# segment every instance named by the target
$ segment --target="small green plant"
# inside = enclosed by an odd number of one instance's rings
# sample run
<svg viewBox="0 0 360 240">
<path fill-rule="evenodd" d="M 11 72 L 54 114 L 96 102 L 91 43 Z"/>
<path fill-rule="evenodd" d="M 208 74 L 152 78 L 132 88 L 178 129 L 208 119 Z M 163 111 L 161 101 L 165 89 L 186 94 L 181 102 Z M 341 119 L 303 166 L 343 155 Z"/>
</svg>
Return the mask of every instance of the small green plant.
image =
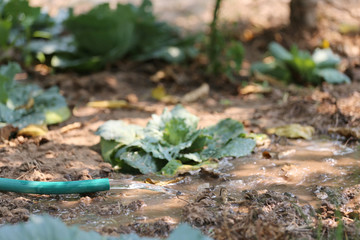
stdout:
<svg viewBox="0 0 360 240">
<path fill-rule="evenodd" d="M 153 59 L 159 59 L 173 63 L 183 62 L 197 55 L 197 51 L 194 45 L 196 40 L 196 36 L 183 37 L 178 29 L 156 19 L 152 11 L 152 4 L 150 0 L 143 0 L 139 7 L 131 4 L 118 4 L 115 9 L 111 9 L 107 3 L 101 4 L 86 13 L 74 16 L 72 10 L 62 11 L 60 15 L 54 18 L 49 17 L 46 13 L 42 13 L 39 7 L 30 7 L 27 0 L 7 0 L 0 2 L 0 47 L 6 51 L 0 51 L 0 60 L 18 59 L 29 65 L 35 59 L 59 69 L 71 69 L 82 72 L 95 71 L 101 69 L 107 64 L 126 57 L 139 61 L 145 61 Z M 13 49 L 19 50 L 15 58 Z"/>
<path fill-rule="evenodd" d="M 340 57 L 332 52 L 330 48 L 324 49 L 316 49 L 312 55 L 308 51 L 299 50 L 295 45 L 291 48 L 290 52 L 277 43 L 273 42 L 269 46 L 269 51 L 273 59 L 271 62 L 265 63 L 256 63 L 252 65 L 251 70 L 252 74 L 257 72 L 263 74 L 271 76 L 289 83 L 294 82 L 303 85 L 309 84 L 318 85 L 324 80 L 329 83 L 348 83 L 351 81 L 347 76 L 336 69 L 337 66 L 340 62 Z"/>
<path fill-rule="evenodd" d="M 236 76 L 241 69 L 245 51 L 241 42 L 237 41 L 231 41 L 228 45 L 223 34 L 218 28 L 218 21 L 221 4 L 222 0 L 216 0 L 213 15 L 213 19 L 210 25 L 210 29 L 209 42 L 207 48 L 207 54 L 209 62 L 208 69 L 210 73 L 216 74 L 220 74 L 224 73 L 232 82 L 236 82 Z"/>
<path fill-rule="evenodd" d="M 4 51 L 0 53 L 0 60 L 12 58 L 14 53 L 11 49 L 17 49 L 22 55 L 23 59 L 26 64 L 30 64 L 32 60 L 32 57 L 26 46 L 33 37 L 41 37 L 48 36 L 42 30 L 53 25 L 53 21 L 46 13 L 42 13 L 40 7 L 31 7 L 27 0 L 5 0 L 0 2 L 0 46 Z"/>
<path fill-rule="evenodd" d="M 92 71 L 97 70 L 114 61 L 126 57 L 139 61 L 144 61 L 152 59 L 159 59 L 174 63 L 182 62 L 195 56 L 198 53 L 194 46 L 195 37 L 182 37 L 179 30 L 163 22 L 157 21 L 152 11 L 152 5 L 150 0 L 143 0 L 142 4 L 137 7 L 131 4 L 118 4 L 116 9 L 111 9 L 108 3 L 100 4 L 88 12 L 80 15 L 74 16 L 72 13 L 64 22 L 64 26 L 71 34 L 65 38 L 60 36 L 52 41 L 44 42 L 40 44 L 33 44 L 32 52 L 41 52 L 51 57 L 51 66 L 62 69 L 74 69 L 80 71 Z M 55 45 L 63 45 L 63 48 L 51 47 Z M 47 51 L 50 47 L 53 51 Z"/>
<path fill-rule="evenodd" d="M 70 111 L 63 96 L 60 95 L 58 89 L 55 87 L 45 90 L 34 84 L 19 84 L 14 79 L 15 75 L 21 71 L 21 69 L 19 65 L 15 63 L 10 63 L 7 65 L 0 66 L 0 127 L 7 124 L 10 124 L 16 127 L 21 128 L 28 126 L 30 124 L 55 124 L 64 121 L 70 117 Z"/>
<path fill-rule="evenodd" d="M 122 171 L 139 172 L 144 174 L 157 172 L 167 175 L 172 175 L 181 170 L 188 169 L 190 170 L 205 164 L 210 164 L 209 159 L 214 158 L 220 158 L 229 156 L 238 157 L 249 155 L 256 145 L 254 140 L 246 138 L 243 126 L 240 122 L 230 119 L 226 119 L 211 127 L 197 130 L 198 118 L 188 112 L 179 104 L 171 112 L 165 109 L 162 115 L 154 115 L 145 128 L 134 125 L 130 125 L 126 124 L 122 121 L 109 121 L 104 124 L 98 129 L 97 134 L 101 136 L 101 144 L 102 154 L 105 160 L 120 168 Z"/>
<path fill-rule="evenodd" d="M 344 223 L 342 219 L 342 215 L 339 209 L 338 208 L 335 212 L 335 216 L 337 220 L 337 227 L 335 228 L 334 235 L 333 239 L 337 240 L 341 240 L 344 239 Z"/>
</svg>

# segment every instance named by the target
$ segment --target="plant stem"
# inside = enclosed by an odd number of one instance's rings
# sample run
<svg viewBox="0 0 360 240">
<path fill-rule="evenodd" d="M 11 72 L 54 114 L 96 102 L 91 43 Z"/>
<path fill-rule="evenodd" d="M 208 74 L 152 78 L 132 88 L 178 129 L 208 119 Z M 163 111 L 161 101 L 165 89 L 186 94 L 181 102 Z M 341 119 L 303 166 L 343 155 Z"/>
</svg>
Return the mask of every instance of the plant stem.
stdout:
<svg viewBox="0 0 360 240">
<path fill-rule="evenodd" d="M 222 49 L 220 45 L 221 45 L 220 41 L 220 35 L 218 31 L 217 24 L 220 7 L 222 0 L 216 0 L 215 6 L 213 14 L 213 18 L 212 22 L 210 26 L 210 39 L 208 49 L 208 55 L 210 67 L 211 72 L 215 73 L 219 73 L 221 64 L 220 65 L 219 57 L 221 49 Z"/>
</svg>

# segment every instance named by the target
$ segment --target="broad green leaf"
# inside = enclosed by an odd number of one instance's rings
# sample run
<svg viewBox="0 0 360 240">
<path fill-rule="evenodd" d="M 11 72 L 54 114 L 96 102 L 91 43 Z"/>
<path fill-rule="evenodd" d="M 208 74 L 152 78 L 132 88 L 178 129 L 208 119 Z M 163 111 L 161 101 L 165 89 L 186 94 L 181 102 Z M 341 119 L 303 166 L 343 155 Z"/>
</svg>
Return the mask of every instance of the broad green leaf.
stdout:
<svg viewBox="0 0 360 240">
<path fill-rule="evenodd" d="M 282 80 L 286 82 L 288 82 L 291 77 L 291 73 L 285 64 L 279 61 L 274 61 L 269 63 L 265 63 L 259 62 L 252 64 L 251 68 L 251 72 L 254 76 L 256 72 L 258 72 L 265 75 L 269 75 L 277 79 Z"/>
<path fill-rule="evenodd" d="M 66 106 L 63 107 L 46 109 L 44 111 L 45 116 L 45 120 L 46 124 L 50 125 L 60 123 L 70 118 L 71 117 L 71 113 L 70 109 Z"/>
<path fill-rule="evenodd" d="M 115 10 L 110 9 L 109 4 L 105 3 L 97 6 L 87 13 L 71 17 L 65 22 L 65 26 L 73 33 L 78 46 L 79 51 L 85 52 L 93 56 L 99 56 L 104 55 L 110 52 L 115 51 L 114 55 L 117 57 L 121 57 L 129 50 L 132 43 L 134 27 L 133 15 L 129 5 L 123 5 L 119 4 Z"/>
<path fill-rule="evenodd" d="M 13 122 L 19 119 L 23 113 L 23 111 L 15 111 L 9 108 L 5 105 L 1 103 L 0 104 L 0 122 L 12 123 Z"/>
<path fill-rule="evenodd" d="M 11 62 L 6 65 L 2 65 L 0 68 L 0 75 L 2 75 L 6 77 L 10 80 L 12 81 L 16 74 L 21 72 L 21 68 L 20 68 L 19 64 L 12 62 Z"/>
<path fill-rule="evenodd" d="M 119 160 L 127 164 L 129 166 L 140 171 L 143 174 L 153 173 L 158 171 L 160 169 L 158 165 L 159 164 L 150 154 L 140 150 L 141 151 L 135 151 L 131 150 L 129 151 L 123 152 L 119 155 L 117 153 L 115 157 L 117 162 Z"/>
<path fill-rule="evenodd" d="M 68 226 L 57 218 L 46 215 L 31 215 L 28 222 L 16 224 L 15 225 L 9 224 L 5 225 L 0 228 L 0 240 L 91 240 L 160 240 L 156 238 L 141 237 L 135 234 L 125 234 L 117 237 L 103 236 L 96 232 L 92 231 L 85 231 L 76 226 Z M 212 239 L 202 234 L 200 230 L 194 229 L 187 224 L 180 224 L 169 236 L 167 239 L 172 240 L 184 239 L 189 240 L 210 240 Z"/>
<path fill-rule="evenodd" d="M 176 105 L 170 112 L 166 108 L 164 111 L 162 115 L 152 115 L 152 119 L 148 122 L 147 127 L 151 129 L 162 130 L 160 131 L 164 130 L 167 122 L 174 118 L 183 119 L 184 119 L 185 124 L 189 129 L 189 131 L 193 131 L 196 130 L 199 119 L 194 115 L 190 113 L 184 108 L 180 105 Z"/>
<path fill-rule="evenodd" d="M 241 157 L 245 156 L 250 155 L 252 151 L 256 145 L 256 143 L 253 139 L 241 138 L 235 138 L 237 139 L 233 139 L 229 142 L 223 147 L 219 149 L 216 150 L 216 154 L 213 156 L 214 158 L 233 157 Z"/>
<path fill-rule="evenodd" d="M 176 145 L 172 145 L 160 142 L 162 141 L 158 139 L 158 138 L 150 136 L 148 136 L 143 139 L 139 141 L 141 148 L 145 150 L 147 152 L 151 153 L 155 158 L 164 159 L 168 161 L 175 159 L 178 154 L 183 148 L 180 147 L 182 146 Z"/>
<path fill-rule="evenodd" d="M 194 140 L 191 145 L 183 150 L 182 152 L 188 153 L 197 152 L 201 152 L 204 148 L 206 146 L 207 142 L 210 138 L 210 136 L 208 135 L 204 135 L 202 130 L 200 130 L 196 133 L 198 134 L 194 139 Z"/>
<path fill-rule="evenodd" d="M 7 76 L 0 75 L 0 103 L 2 104 L 6 104 L 6 103 L 8 99 L 8 90 L 6 86 L 8 81 L 9 81 L 9 78 L 5 77 Z"/>
<path fill-rule="evenodd" d="M 325 68 L 323 69 L 319 69 L 314 73 L 325 80 L 326 82 L 334 84 L 345 83 L 349 83 L 351 82 L 350 78 L 346 75 L 335 69 L 329 68 Z"/>
<path fill-rule="evenodd" d="M 0 18 L 0 47 L 4 48 L 7 47 L 10 31 L 12 23 L 11 22 L 6 20 L 1 20 Z"/>
<path fill-rule="evenodd" d="M 40 15 L 41 11 L 39 7 L 30 7 L 29 2 L 26 0 L 9 0 L 5 5 L 3 9 L 3 17 L 5 17 L 5 19 L 11 19 L 11 20 L 14 25 L 16 24 L 24 26 L 25 28 L 29 28 L 36 20 Z"/>
<path fill-rule="evenodd" d="M 139 146 L 147 152 L 151 152 L 152 154 L 155 158 L 164 159 L 168 161 L 179 158 L 178 157 L 180 152 L 183 151 L 186 153 L 188 153 L 195 140 L 197 139 L 201 132 L 202 131 L 193 131 L 186 139 L 186 140 L 175 145 L 174 145 L 162 140 L 159 136 L 159 135 L 148 134 L 145 138 L 140 140 L 138 145 L 136 146 Z"/>
<path fill-rule="evenodd" d="M 127 124 L 125 122 L 118 120 L 119 121 L 111 120 L 105 123 L 101 126 L 99 128 L 96 133 L 96 134 L 101 136 L 103 139 L 108 140 L 113 140 L 119 143 L 126 145 L 128 145 L 139 139 L 143 138 L 143 128 L 139 126 L 135 125 Z"/>
<path fill-rule="evenodd" d="M 201 155 L 197 152 L 192 153 L 180 154 L 179 157 L 182 161 L 183 162 L 187 162 L 191 161 L 198 162 L 198 163 L 202 162 L 202 160 Z"/>
<path fill-rule="evenodd" d="M 73 36 L 64 36 L 66 37 L 61 37 L 49 40 L 45 40 L 41 39 L 41 40 L 37 39 L 33 40 L 28 44 L 27 49 L 34 53 L 42 53 L 46 55 L 51 55 L 60 52 L 73 52 L 77 49 L 76 48 L 74 44 L 74 40 Z"/>
<path fill-rule="evenodd" d="M 152 50 L 154 51 L 149 51 L 148 53 L 144 53 L 136 55 L 132 58 L 138 61 L 144 61 L 154 59 L 162 59 L 168 62 L 173 63 L 178 63 L 183 62 L 186 58 L 185 52 L 182 48 L 175 46 L 167 46 L 157 49 Z"/>
<path fill-rule="evenodd" d="M 33 98 L 40 95 L 43 91 L 39 86 L 32 84 L 25 84 L 27 85 L 21 84 L 16 84 L 13 82 L 12 86 L 11 86 L 7 88 L 8 92 L 8 96 L 7 106 L 12 109 L 15 109 L 22 108 L 28 103 L 29 99 Z"/>
<path fill-rule="evenodd" d="M 210 142 L 220 146 L 224 144 L 230 140 L 236 138 L 245 133 L 244 129 L 243 124 L 238 121 L 228 118 L 223 120 L 222 120 L 215 125 L 206 129 L 204 129 L 204 133 L 210 136 L 211 136 Z"/>
<path fill-rule="evenodd" d="M 171 176 L 175 175 L 178 170 L 181 166 L 183 166 L 182 162 L 179 160 L 170 160 L 161 170 L 161 174 L 169 176 Z"/>
<path fill-rule="evenodd" d="M 8 122 L 14 126 L 19 128 L 20 129 L 25 127 L 31 124 L 41 125 L 46 123 L 45 121 L 45 117 L 43 112 L 31 112 L 21 111 L 22 110 L 21 108 L 19 112 L 19 110 L 14 111 L 15 113 L 16 114 L 20 112 L 22 113 L 17 115 L 18 116 L 17 119 L 14 120 L 16 121 Z"/>
<path fill-rule="evenodd" d="M 334 68 L 339 64 L 341 60 L 339 56 L 336 54 L 334 54 L 330 48 L 321 49 L 317 48 L 312 55 L 312 58 L 319 68 Z"/>
<path fill-rule="evenodd" d="M 271 42 L 269 45 L 269 50 L 272 55 L 276 58 L 283 61 L 291 61 L 293 57 L 292 54 L 279 44 L 275 42 Z"/>
<path fill-rule="evenodd" d="M 242 138 L 245 137 L 245 132 L 241 123 L 235 120 L 227 118 L 221 121 L 214 126 L 204 130 L 205 133 L 211 136 L 211 138 L 208 142 L 207 148 L 203 151 L 201 153 L 202 158 L 221 158 L 227 156 L 232 156 L 237 157 L 244 156 L 251 153 L 255 145 L 255 141 L 251 140 L 249 142 L 245 141 L 242 141 Z M 239 145 L 234 147 L 237 143 Z M 236 148 L 238 148 L 238 152 L 237 153 Z"/>
<path fill-rule="evenodd" d="M 163 136 L 164 140 L 171 144 L 172 145 L 177 145 L 185 141 L 188 134 L 191 129 L 187 128 L 186 124 L 184 120 L 185 119 L 177 118 L 172 118 L 172 119 L 165 123 L 165 127 L 164 129 Z"/>
<path fill-rule="evenodd" d="M 180 224 L 170 235 L 168 239 L 169 240 L 181 240 L 185 239 L 190 240 L 211 240 L 211 238 L 207 236 L 203 235 L 201 231 L 197 229 L 194 229 L 187 224 Z"/>
<path fill-rule="evenodd" d="M 121 146 L 123 145 L 118 142 L 117 142 L 114 140 L 107 140 L 102 137 L 101 138 L 100 143 L 102 156 L 106 162 L 112 163 L 113 155 L 117 149 Z"/>
<path fill-rule="evenodd" d="M 7 65 L 0 67 L 0 93 L 6 93 L 1 95 L 0 100 L 0 106 L 1 110 L 0 115 L 0 122 L 5 122 L 20 128 L 23 128 L 31 124 L 41 125 L 44 124 L 55 124 L 64 121 L 69 118 L 71 114 L 64 97 L 60 95 L 57 86 L 46 90 L 41 89 L 39 86 L 32 84 L 20 84 L 13 80 L 16 73 L 20 72 L 20 68 L 18 64 L 10 63 Z"/>
<path fill-rule="evenodd" d="M 102 59 L 102 57 L 96 56 L 82 56 L 76 53 L 60 52 L 61 53 L 56 53 L 56 55 L 51 58 L 51 66 L 55 68 L 62 69 L 71 69 L 82 73 L 83 72 L 94 71 L 99 70 L 103 67 L 104 67 L 108 59 L 105 55 Z"/>
<path fill-rule="evenodd" d="M 30 217 L 30 221 L 26 223 L 22 223 L 15 225 L 11 225 L 3 226 L 0 230 L 0 240 L 32 240 L 36 239 L 41 240 L 49 239 L 56 240 L 86 240 L 91 239 L 96 240 L 100 240 L 104 239 L 102 236 L 95 232 L 87 232 L 80 229 L 76 227 L 68 227 L 58 219 L 46 215 L 42 216 L 36 216 L 34 215 Z"/>
<path fill-rule="evenodd" d="M 71 116 L 71 112 L 67 106 L 65 98 L 58 93 L 58 91 L 59 91 L 57 87 L 53 87 L 51 88 L 46 90 L 34 98 L 35 103 L 33 108 L 37 111 L 41 111 L 43 112 L 45 116 L 45 120 L 47 124 L 54 124 L 62 122 L 66 120 Z"/>
</svg>

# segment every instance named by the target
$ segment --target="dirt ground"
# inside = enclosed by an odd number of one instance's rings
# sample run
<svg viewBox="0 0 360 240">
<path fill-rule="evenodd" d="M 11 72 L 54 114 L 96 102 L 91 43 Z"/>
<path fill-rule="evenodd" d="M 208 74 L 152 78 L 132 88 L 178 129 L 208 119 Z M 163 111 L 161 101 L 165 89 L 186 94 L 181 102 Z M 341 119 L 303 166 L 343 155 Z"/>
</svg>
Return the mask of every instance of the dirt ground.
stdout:
<svg viewBox="0 0 360 240">
<path fill-rule="evenodd" d="M 120 62 L 101 72 L 88 75 L 80 75 L 73 73 L 42 74 L 36 71 L 29 71 L 30 81 L 37 83 L 43 87 L 58 86 L 72 110 L 73 116 L 62 124 L 51 126 L 47 135 L 39 138 L 30 138 L 18 136 L 8 141 L 0 141 L 0 177 L 36 181 L 69 181 L 111 177 L 115 174 L 110 164 L 104 162 L 101 156 L 99 144 L 100 138 L 94 134 L 97 128 L 106 121 L 112 119 L 120 119 L 130 123 L 144 126 L 153 113 L 160 114 L 164 108 L 173 106 L 151 99 L 151 90 L 159 84 L 152 80 L 159 71 L 170 72 L 161 81 L 169 94 L 180 97 L 207 81 L 210 85 L 210 92 L 208 96 L 185 105 L 186 109 L 200 118 L 200 126 L 205 127 L 228 117 L 241 121 L 248 132 L 263 133 L 267 128 L 292 123 L 311 125 L 316 129 L 317 136 L 324 135 L 348 141 L 355 140 L 356 135 L 341 138 L 333 132 L 328 132 L 329 128 L 341 127 L 359 129 L 360 125 L 360 72 L 358 54 L 360 44 L 358 35 L 345 35 L 338 37 L 331 28 L 307 37 L 307 48 L 315 47 L 322 39 L 328 39 L 346 59 L 344 67 L 354 80 L 351 84 L 337 85 L 324 84 L 315 88 L 306 88 L 294 86 L 270 85 L 270 91 L 265 93 L 239 94 L 239 87 L 219 79 L 210 77 L 203 73 L 204 69 L 196 64 L 177 66 L 156 62 L 140 63 Z M 342 217 L 345 231 L 349 239 L 356 239 L 358 229 L 356 225 L 359 218 L 359 210 L 360 186 L 353 186 L 342 190 L 337 196 L 335 202 L 326 201 L 318 208 L 308 205 L 299 205 L 297 197 L 289 193 L 283 193 L 268 191 L 244 191 L 238 199 L 227 197 L 227 189 L 206 189 L 185 203 L 181 219 L 203 230 L 203 232 L 216 239 L 281 239 L 330 237 L 334 234 L 337 218 Z M 26 221 L 31 213 L 47 213 L 58 216 L 61 210 L 61 218 L 70 219 L 80 214 L 110 215 L 136 212 L 143 207 L 142 199 L 121 205 L 117 203 L 102 205 L 108 197 L 107 192 L 88 196 L 47 196 L 29 195 L 1 192 L 0 197 L 0 224 Z M 250 61 L 259 60 L 268 42 L 281 33 L 285 45 L 293 40 L 282 22 L 288 14 L 284 5 L 289 1 L 279 1 L 283 9 L 275 21 L 277 27 L 270 29 L 265 24 L 270 17 L 261 7 L 262 1 L 258 1 L 257 9 L 248 1 L 243 1 L 244 19 L 247 15 L 246 7 L 265 12 L 259 20 L 248 18 L 248 24 L 239 26 L 239 31 L 246 29 L 253 31 L 254 27 L 263 24 L 264 31 L 254 33 L 254 38 L 245 42 Z M 164 216 L 154 222 L 146 223 L 139 221 L 115 227 L 105 227 L 96 230 L 104 234 L 116 235 L 133 231 L 146 236 L 166 236 L 176 224 Z M 126 100 L 135 108 L 99 109 L 85 106 L 88 102 L 95 100 Z M 337 10 L 328 6 L 328 15 L 337 16 Z M 279 138 L 272 138 L 272 146 L 279 143 Z M 50 200 L 52 204 L 41 204 Z M 324 26 L 330 22 L 321 22 Z M 180 19 L 179 25 L 185 21 Z M 240 34 L 239 39 L 245 37 Z"/>
</svg>

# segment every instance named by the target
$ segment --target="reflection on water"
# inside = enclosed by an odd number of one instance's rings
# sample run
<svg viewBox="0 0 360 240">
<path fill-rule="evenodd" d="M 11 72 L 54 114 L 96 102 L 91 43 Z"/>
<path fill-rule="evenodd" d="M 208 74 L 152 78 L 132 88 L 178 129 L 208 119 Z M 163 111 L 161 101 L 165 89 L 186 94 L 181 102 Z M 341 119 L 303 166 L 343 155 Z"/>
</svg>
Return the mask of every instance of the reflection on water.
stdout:
<svg viewBox="0 0 360 240">
<path fill-rule="evenodd" d="M 104 201 L 90 204 L 97 204 L 99 208 L 116 203 L 127 204 L 136 200 L 142 200 L 146 205 L 135 212 L 116 214 L 100 215 L 86 212 L 86 209 L 78 209 L 80 213 L 74 218 L 64 219 L 67 223 L 85 225 L 85 228 L 94 229 L 104 226 L 117 226 L 138 221 L 152 221 L 168 215 L 172 221 L 179 221 L 181 217 L 181 208 L 194 198 L 199 189 L 209 186 L 217 188 L 227 187 L 229 195 L 236 198 L 244 190 L 260 190 L 264 189 L 282 192 L 289 192 L 298 196 L 300 202 L 307 202 L 315 205 L 319 200 L 314 193 L 316 186 L 346 187 L 360 183 L 360 151 L 344 146 L 339 142 L 321 140 L 313 141 L 293 140 L 289 146 L 279 146 L 272 150 L 272 158 L 265 160 L 260 152 L 248 158 L 232 159 L 225 159 L 220 164 L 220 172 L 225 175 L 227 180 L 200 177 L 199 174 L 195 174 L 176 184 L 167 187 L 176 191 L 155 191 L 158 189 L 124 189 L 120 187 L 111 191 Z M 63 200 L 63 210 L 59 215 L 66 214 L 67 210 L 66 205 L 71 206 Z M 179 190 L 183 194 L 180 196 L 176 195 Z M 140 178 L 145 179 L 147 175 Z M 79 201 L 75 200 L 77 206 Z M 119 179 L 115 181 L 123 181 Z"/>
</svg>

